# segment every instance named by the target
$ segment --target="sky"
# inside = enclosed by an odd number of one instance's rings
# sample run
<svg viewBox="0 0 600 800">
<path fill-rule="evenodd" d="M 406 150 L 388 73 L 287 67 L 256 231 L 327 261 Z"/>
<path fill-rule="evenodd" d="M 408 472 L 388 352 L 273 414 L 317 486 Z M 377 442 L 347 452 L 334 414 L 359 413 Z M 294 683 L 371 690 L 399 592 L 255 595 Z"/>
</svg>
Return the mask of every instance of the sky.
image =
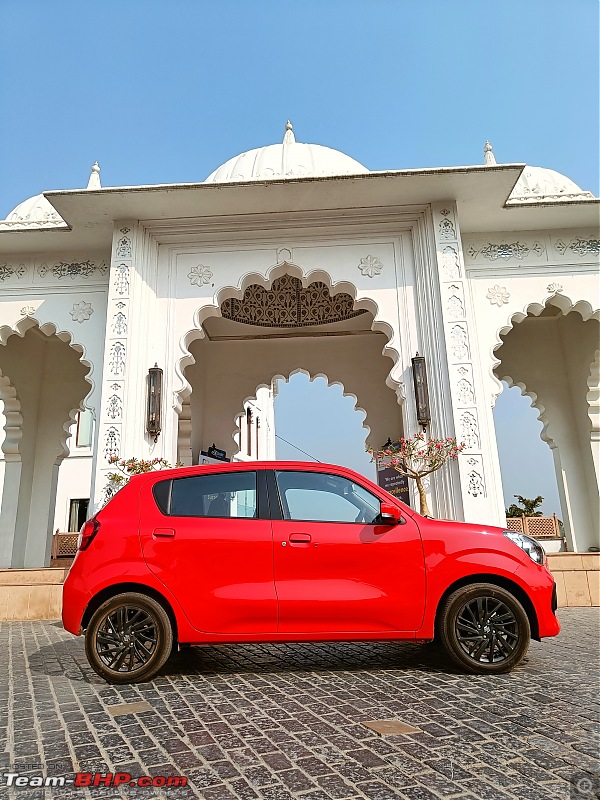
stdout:
<svg viewBox="0 0 600 800">
<path fill-rule="evenodd" d="M 598 0 L 504 0 L 494 3 L 477 0 L 214 0 L 53 0 L 2 0 L 0 121 L 0 219 L 24 199 L 45 190 L 85 187 L 93 161 L 99 160 L 103 186 L 201 181 L 225 160 L 245 150 L 280 141 L 287 118 L 292 120 L 297 140 L 323 144 L 341 150 L 373 170 L 445 166 L 482 163 L 484 140 L 491 140 L 498 162 L 521 162 L 554 168 L 598 195 Z M 496 418 L 499 433 L 515 436 L 516 421 L 530 419 L 535 441 L 535 413 L 515 389 L 500 396 Z M 307 402 L 320 387 L 298 377 L 278 397 L 278 424 L 284 437 L 294 418 L 282 405 L 286 398 Z M 541 469 L 539 485 L 528 482 L 531 471 L 517 463 L 506 468 L 512 493 L 549 495 L 554 489 Z M 363 457 L 364 430 L 348 402 L 333 404 L 333 417 L 344 414 L 357 433 L 346 459 Z M 341 460 L 334 436 L 321 434 L 321 441 L 330 440 L 328 460 Z M 310 443 L 309 431 L 293 431 L 295 444 Z"/>
</svg>

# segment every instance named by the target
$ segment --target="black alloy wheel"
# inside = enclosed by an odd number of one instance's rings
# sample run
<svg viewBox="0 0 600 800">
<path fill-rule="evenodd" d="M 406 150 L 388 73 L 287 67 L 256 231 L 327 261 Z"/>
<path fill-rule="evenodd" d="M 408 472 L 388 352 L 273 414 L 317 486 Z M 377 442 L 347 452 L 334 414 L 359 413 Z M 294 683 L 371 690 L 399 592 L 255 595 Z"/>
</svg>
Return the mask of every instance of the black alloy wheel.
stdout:
<svg viewBox="0 0 600 800">
<path fill-rule="evenodd" d="M 487 674 L 505 673 L 511 670 L 525 657 L 530 641 L 530 627 L 527 615 L 519 601 L 508 591 L 492 584 L 475 584 L 459 589 L 449 596 L 440 612 L 440 638 L 451 658 L 469 672 Z"/>
<path fill-rule="evenodd" d="M 171 623 L 165 609 L 155 600 L 140 593 L 133 592 L 115 596 L 101 605 L 93 615 L 87 628 L 85 641 L 87 658 L 93 669 L 108 682 L 117 684 L 134 683 L 149 680 L 159 671 L 171 653 L 173 642 L 173 633 Z"/>
</svg>

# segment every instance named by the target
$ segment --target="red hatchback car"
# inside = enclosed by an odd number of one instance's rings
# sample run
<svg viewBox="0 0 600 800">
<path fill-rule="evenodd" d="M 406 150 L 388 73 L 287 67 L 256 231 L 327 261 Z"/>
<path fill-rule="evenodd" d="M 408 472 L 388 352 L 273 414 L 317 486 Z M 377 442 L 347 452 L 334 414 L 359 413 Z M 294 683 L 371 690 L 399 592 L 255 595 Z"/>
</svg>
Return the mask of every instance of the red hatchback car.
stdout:
<svg viewBox="0 0 600 800">
<path fill-rule="evenodd" d="M 523 659 L 531 639 L 557 635 L 556 589 L 541 546 L 533 539 L 498 528 L 424 518 L 364 477 L 340 466 L 299 462 L 250 462 L 181 468 L 135 476 L 81 529 L 79 549 L 63 588 L 63 625 L 74 635 L 85 633 L 86 653 L 92 668 L 110 683 L 134 683 L 154 677 L 178 644 L 347 640 L 440 640 L 453 660 L 470 673 L 507 673 Z"/>
</svg>

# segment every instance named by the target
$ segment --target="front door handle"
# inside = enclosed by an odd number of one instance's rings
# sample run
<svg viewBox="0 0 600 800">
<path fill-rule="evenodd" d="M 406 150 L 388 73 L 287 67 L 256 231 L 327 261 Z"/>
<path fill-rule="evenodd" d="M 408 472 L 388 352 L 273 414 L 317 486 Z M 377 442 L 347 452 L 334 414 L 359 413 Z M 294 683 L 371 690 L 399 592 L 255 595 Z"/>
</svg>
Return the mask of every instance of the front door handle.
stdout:
<svg viewBox="0 0 600 800">
<path fill-rule="evenodd" d="M 171 528 L 155 528 L 152 534 L 153 538 L 174 538 L 175 534 L 175 530 Z"/>
<path fill-rule="evenodd" d="M 311 535 L 304 533 L 294 533 L 289 535 L 289 542 L 292 544 L 301 544 L 308 545 L 311 541 Z"/>
</svg>

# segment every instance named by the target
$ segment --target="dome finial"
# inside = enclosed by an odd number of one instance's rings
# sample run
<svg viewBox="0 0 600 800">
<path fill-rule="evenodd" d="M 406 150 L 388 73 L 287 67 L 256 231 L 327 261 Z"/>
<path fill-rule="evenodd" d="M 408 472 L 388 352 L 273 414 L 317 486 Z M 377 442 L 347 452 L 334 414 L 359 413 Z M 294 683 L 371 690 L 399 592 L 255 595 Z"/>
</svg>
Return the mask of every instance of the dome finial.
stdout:
<svg viewBox="0 0 600 800">
<path fill-rule="evenodd" d="M 496 165 L 496 160 L 493 152 L 491 143 L 487 139 L 484 146 L 484 163 L 487 165 Z"/>
<path fill-rule="evenodd" d="M 88 191 L 89 190 L 101 189 L 100 174 L 100 166 L 96 160 L 92 167 L 87 187 Z"/>
<path fill-rule="evenodd" d="M 287 120 L 283 142 L 284 144 L 288 144 L 295 143 L 295 137 L 293 131 L 293 126 L 290 120 Z"/>
</svg>

